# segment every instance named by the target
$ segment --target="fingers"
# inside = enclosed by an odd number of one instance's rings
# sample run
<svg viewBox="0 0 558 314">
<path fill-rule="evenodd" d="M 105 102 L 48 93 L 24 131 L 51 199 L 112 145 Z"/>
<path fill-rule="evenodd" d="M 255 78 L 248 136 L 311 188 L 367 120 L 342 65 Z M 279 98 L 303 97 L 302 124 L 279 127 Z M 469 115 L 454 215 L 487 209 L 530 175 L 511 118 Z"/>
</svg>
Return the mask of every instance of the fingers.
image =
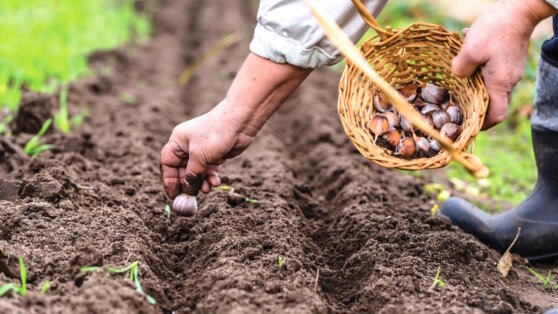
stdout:
<svg viewBox="0 0 558 314">
<path fill-rule="evenodd" d="M 506 118 L 510 99 L 510 92 L 503 88 L 491 88 L 487 86 L 488 91 L 490 100 L 482 130 L 487 130 L 500 123 Z"/>
<path fill-rule="evenodd" d="M 461 77 L 468 77 L 472 75 L 479 66 L 483 65 L 487 61 L 486 54 L 486 43 L 483 43 L 483 39 L 481 35 L 467 28 L 463 30 L 465 38 L 464 43 L 459 53 L 452 61 L 452 70 L 455 75 Z"/>
<path fill-rule="evenodd" d="M 167 143 L 162 150 L 161 154 L 160 165 L 161 175 L 165 191 L 168 197 L 173 198 L 177 196 L 180 192 L 180 186 L 178 166 L 182 163 L 182 158 L 180 157 L 184 155 L 184 152 L 176 145 L 171 143 Z"/>
</svg>

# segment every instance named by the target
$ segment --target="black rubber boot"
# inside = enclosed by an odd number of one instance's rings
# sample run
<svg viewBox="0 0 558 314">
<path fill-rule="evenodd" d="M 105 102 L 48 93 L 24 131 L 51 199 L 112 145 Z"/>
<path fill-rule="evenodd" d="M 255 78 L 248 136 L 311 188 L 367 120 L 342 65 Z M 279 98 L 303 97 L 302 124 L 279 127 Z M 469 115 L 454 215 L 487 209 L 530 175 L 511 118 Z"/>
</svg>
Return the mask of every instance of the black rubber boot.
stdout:
<svg viewBox="0 0 558 314">
<path fill-rule="evenodd" d="M 450 218 L 453 224 L 458 226 L 465 231 L 474 235 L 482 241 L 493 248 L 503 252 L 508 248 L 517 233 L 518 227 L 521 227 L 521 234 L 511 251 L 533 260 L 553 258 L 558 258 L 558 132 L 532 127 L 533 143 L 539 177 L 535 188 L 525 201 L 515 208 L 502 214 L 494 215 L 489 215 L 471 204 L 459 198 L 450 198 L 440 206 L 439 213 Z"/>
</svg>

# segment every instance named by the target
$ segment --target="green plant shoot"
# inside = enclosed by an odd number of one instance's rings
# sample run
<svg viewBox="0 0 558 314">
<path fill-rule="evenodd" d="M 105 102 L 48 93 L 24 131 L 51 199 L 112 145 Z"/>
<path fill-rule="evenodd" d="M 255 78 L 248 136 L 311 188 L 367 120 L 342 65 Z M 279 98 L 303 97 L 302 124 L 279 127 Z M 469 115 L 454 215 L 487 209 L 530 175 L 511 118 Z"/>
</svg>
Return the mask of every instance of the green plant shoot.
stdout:
<svg viewBox="0 0 558 314">
<path fill-rule="evenodd" d="M 95 271 L 101 267 L 98 266 L 85 266 L 87 267 L 82 267 L 80 268 L 80 272 L 87 273 L 87 272 L 91 272 Z"/>
<path fill-rule="evenodd" d="M 23 257 L 19 256 L 20 276 L 20 280 L 21 284 L 20 285 L 16 285 L 11 283 L 3 284 L 5 285 L 0 286 L 0 297 L 4 296 L 5 295 L 11 291 L 13 291 L 19 294 L 22 298 L 25 297 L 26 293 L 26 269 L 24 264 Z"/>
<path fill-rule="evenodd" d="M 168 219 L 170 220 L 171 218 L 171 210 L 170 205 L 166 204 L 168 205 L 165 205 L 165 211 L 167 214 Z"/>
<path fill-rule="evenodd" d="M 524 267 L 529 271 L 535 276 L 542 282 L 544 287 L 547 287 L 551 279 L 551 274 L 552 270 L 549 270 L 548 274 L 546 278 L 544 277 L 533 269 L 527 266 Z"/>
<path fill-rule="evenodd" d="M 283 268 L 281 267 L 283 266 L 285 262 L 285 258 L 281 256 L 279 256 L 278 259 L 278 264 L 279 268 Z"/>
<path fill-rule="evenodd" d="M 444 283 L 442 279 L 438 276 L 440 276 L 441 268 L 442 267 L 438 266 L 437 271 L 432 287 L 432 289 L 436 288 L 436 286 L 438 286 L 442 288 L 444 287 Z"/>
<path fill-rule="evenodd" d="M 41 138 L 51 125 L 52 121 L 51 119 L 47 119 L 43 124 L 39 132 L 29 140 L 24 148 L 24 152 L 28 155 L 34 157 L 43 152 L 51 148 L 52 145 L 48 144 L 41 145 L 40 140 Z"/>
<path fill-rule="evenodd" d="M 45 280 L 42 286 L 41 291 L 41 295 L 44 295 L 48 290 L 50 286 L 50 284 L 49 280 Z"/>
</svg>

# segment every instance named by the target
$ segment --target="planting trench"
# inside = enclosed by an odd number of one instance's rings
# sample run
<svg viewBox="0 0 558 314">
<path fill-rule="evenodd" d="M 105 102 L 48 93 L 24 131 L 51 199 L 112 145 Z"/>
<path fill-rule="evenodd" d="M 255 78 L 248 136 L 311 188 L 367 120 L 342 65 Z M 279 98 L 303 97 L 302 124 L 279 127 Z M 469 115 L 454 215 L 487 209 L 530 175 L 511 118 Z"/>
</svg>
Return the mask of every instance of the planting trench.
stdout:
<svg viewBox="0 0 558 314">
<path fill-rule="evenodd" d="M 500 255 L 451 225 L 447 219 L 430 215 L 431 200 L 422 194 L 423 181 L 370 164 L 361 157 L 344 134 L 336 113 L 338 74 L 325 69 L 313 74 L 266 126 L 245 154 L 224 164 L 221 180 L 241 195 L 259 200 L 251 204 L 218 189 L 200 198 L 200 212 L 193 218 L 167 217 L 163 209 L 167 202 L 159 178 L 158 160 L 160 150 L 176 124 L 206 112 L 221 100 L 247 52 L 255 17 L 255 4 L 248 1 L 196 1 L 162 0 L 153 21 L 155 33 L 149 43 L 91 55 L 90 62 L 95 74 L 70 85 L 69 105 L 77 113 L 83 104 L 90 108 L 90 116 L 80 128 L 65 136 L 52 131 L 44 139 L 55 146 L 32 161 L 17 151 L 31 136 L 23 133 L 3 139 L 0 148 L 0 282 L 19 282 L 17 256 L 22 254 L 29 269 L 29 293 L 24 299 L 14 295 L 0 299 L 0 312 L 172 312 L 180 313 L 197 312 L 384 312 L 510 313 L 539 312 L 554 305 L 555 292 L 517 266 L 502 280 L 495 267 Z M 207 61 L 185 87 L 176 84 L 180 72 L 227 33 L 241 30 L 244 40 Z M 151 306 L 125 276 L 112 276 L 101 270 L 90 273 L 79 272 L 83 265 L 122 267 L 138 260 L 142 286 L 158 303 Z M 41 113 L 35 108 L 56 107 L 55 97 L 26 94 L 27 121 Z M 444 288 L 430 289 L 438 266 L 445 284 Z M 45 278 L 52 282 L 45 297 L 38 292 Z M 286 258 L 283 267 L 278 267 L 278 256 Z"/>
</svg>

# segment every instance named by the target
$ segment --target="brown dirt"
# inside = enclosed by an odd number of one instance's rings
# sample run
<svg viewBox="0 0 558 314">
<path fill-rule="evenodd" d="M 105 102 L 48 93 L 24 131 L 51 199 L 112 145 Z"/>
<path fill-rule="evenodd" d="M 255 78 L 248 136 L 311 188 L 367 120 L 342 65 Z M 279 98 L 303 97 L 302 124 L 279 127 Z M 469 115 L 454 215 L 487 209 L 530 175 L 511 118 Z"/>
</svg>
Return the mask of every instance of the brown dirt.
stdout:
<svg viewBox="0 0 558 314">
<path fill-rule="evenodd" d="M 517 266 L 505 280 L 495 270 L 499 254 L 451 225 L 446 218 L 430 216 L 432 201 L 422 193 L 423 181 L 367 163 L 352 146 L 342 131 L 335 109 L 339 74 L 326 70 L 315 72 L 263 130 L 252 147 L 241 156 L 225 164 L 222 180 L 242 195 L 257 199 L 259 203 L 247 203 L 220 190 L 200 197 L 200 211 L 195 218 L 167 218 L 163 209 L 167 202 L 159 180 L 158 155 L 175 124 L 207 111 L 221 99 L 246 53 L 255 14 L 248 2 L 165 0 L 154 18 L 155 34 L 148 44 L 127 47 L 119 51 L 94 53 L 90 63 L 96 74 L 71 85 L 68 104 L 77 113 L 85 103 L 92 113 L 82 127 L 65 136 L 53 131 L 44 138 L 55 147 L 32 161 L 20 153 L 29 133 L 1 139 L 0 153 L 0 282 L 18 282 L 17 256 L 22 254 L 29 269 L 29 294 L 23 299 L 12 294 L 0 300 L 0 312 L 70 312 L 75 313 L 228 312 L 241 313 L 264 312 L 377 312 L 512 313 L 539 312 L 552 306 L 557 293 Z M 205 63 L 186 88 L 175 84 L 181 70 L 227 32 L 245 30 L 246 39 Z M 122 267 L 139 260 L 141 285 L 158 303 L 152 307 L 125 276 L 111 276 L 104 271 L 82 274 L 78 268 L 92 265 Z M 438 266 L 445 288 L 430 289 Z M 53 283 L 44 297 L 38 293 L 45 278 Z M 133 95 L 134 102 L 123 101 L 122 93 Z M 283 267 L 278 268 L 278 256 L 286 258 Z M 541 272 L 554 265 L 542 265 Z"/>
</svg>

